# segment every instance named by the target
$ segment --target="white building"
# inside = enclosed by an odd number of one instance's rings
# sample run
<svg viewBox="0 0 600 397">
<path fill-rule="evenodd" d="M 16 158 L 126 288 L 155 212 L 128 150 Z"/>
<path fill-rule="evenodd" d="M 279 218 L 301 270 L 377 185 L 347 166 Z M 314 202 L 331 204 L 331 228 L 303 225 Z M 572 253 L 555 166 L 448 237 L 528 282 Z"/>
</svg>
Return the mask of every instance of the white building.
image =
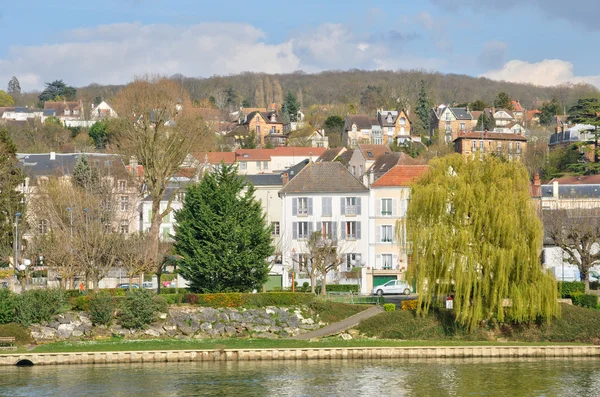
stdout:
<svg viewBox="0 0 600 397">
<path fill-rule="evenodd" d="M 284 287 L 291 286 L 291 271 L 296 275 L 295 280 L 300 286 L 305 282 L 310 282 L 307 241 L 314 231 L 321 231 L 326 238 L 337 241 L 338 253 L 343 260 L 339 268 L 327 274 L 327 283 L 360 283 L 362 292 L 367 293 L 365 281 L 368 249 L 368 210 L 369 192 L 340 162 L 311 162 L 282 188 L 279 194 L 283 201 L 282 230 L 283 265 L 288 276 L 284 278 Z M 353 267 L 361 267 L 358 281 L 347 274 Z"/>
</svg>

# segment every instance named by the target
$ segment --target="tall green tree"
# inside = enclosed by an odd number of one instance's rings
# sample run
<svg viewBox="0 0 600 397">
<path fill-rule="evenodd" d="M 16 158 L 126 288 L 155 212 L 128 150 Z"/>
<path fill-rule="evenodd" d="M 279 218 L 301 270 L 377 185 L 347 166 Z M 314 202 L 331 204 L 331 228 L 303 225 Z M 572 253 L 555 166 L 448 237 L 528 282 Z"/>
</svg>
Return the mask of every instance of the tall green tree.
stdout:
<svg viewBox="0 0 600 397">
<path fill-rule="evenodd" d="M 424 137 L 430 135 L 430 121 L 432 104 L 428 96 L 425 86 L 425 81 L 421 79 L 420 86 L 415 111 L 418 118 L 415 124 L 415 134 Z"/>
<path fill-rule="evenodd" d="M 16 147 L 11 140 L 6 129 L 0 126 L 0 261 L 5 261 L 10 255 L 14 237 L 14 230 L 13 226 L 16 212 L 24 212 L 23 194 L 16 190 L 23 182 L 25 178 L 20 169 L 18 160 L 16 156 Z"/>
<path fill-rule="evenodd" d="M 16 76 L 13 76 L 9 82 L 7 87 L 7 91 L 11 96 L 15 95 L 19 95 L 21 93 L 21 89 L 19 81 Z"/>
<path fill-rule="evenodd" d="M 5 91 L 4 90 L 0 90 L 0 107 L 9 107 L 14 105 L 14 100 L 12 96 Z"/>
<path fill-rule="evenodd" d="M 408 238 L 412 243 L 413 259 L 410 271 L 416 276 L 419 295 L 419 307 L 421 312 L 444 305 L 446 296 L 453 295 L 455 320 L 472 331 L 483 321 L 493 317 L 500 321 L 527 322 L 542 318 L 548 321 L 558 313 L 556 281 L 542 269 L 539 256 L 543 235 L 542 225 L 532 205 L 529 194 L 529 181 L 526 169 L 520 162 L 508 162 L 490 155 L 483 160 L 466 158 L 457 154 L 431 160 L 429 172 L 413 185 L 405 229 L 401 222 L 399 238 L 404 236 L 403 230 L 408 230 Z"/>
<path fill-rule="evenodd" d="M 88 134 L 94 141 L 96 148 L 101 149 L 105 148 L 105 147 L 108 142 L 108 126 L 106 121 L 100 121 L 102 122 L 97 122 L 90 127 Z"/>
<path fill-rule="evenodd" d="M 512 100 L 508 94 L 504 92 L 500 92 L 496 97 L 494 100 L 494 107 L 509 110 L 513 110 Z"/>
<path fill-rule="evenodd" d="M 74 87 L 66 85 L 62 80 L 56 80 L 50 83 L 45 83 L 45 88 L 39 96 L 39 101 L 42 106 L 47 101 L 52 101 L 60 99 L 64 99 L 68 101 L 72 101 L 76 99 L 76 90 Z"/>
<path fill-rule="evenodd" d="M 541 112 L 540 117 L 540 125 L 553 125 L 556 121 L 555 117 L 561 112 L 560 105 L 557 98 L 553 97 L 550 101 L 543 104 L 540 109 Z"/>
<path fill-rule="evenodd" d="M 300 107 L 296 95 L 290 92 L 288 92 L 285 98 L 283 105 L 283 113 L 286 114 L 290 121 L 293 122 L 297 121 L 298 111 L 299 113 Z"/>
<path fill-rule="evenodd" d="M 470 109 L 474 111 L 482 111 L 488 106 L 483 100 L 479 99 L 470 104 Z"/>
<path fill-rule="evenodd" d="M 487 130 L 489 131 L 493 131 L 495 127 L 495 120 L 492 114 L 485 111 L 483 111 L 478 119 L 477 125 L 476 126 L 476 130 L 481 131 Z"/>
<path fill-rule="evenodd" d="M 594 126 L 594 130 L 588 130 L 593 132 L 594 138 L 594 162 L 598 164 L 599 160 L 598 146 L 600 119 L 600 100 L 597 98 L 585 98 L 583 99 L 579 99 L 577 103 L 569 109 L 569 122 L 584 124 L 588 124 Z"/>
<path fill-rule="evenodd" d="M 81 154 L 78 158 L 73 169 L 72 178 L 75 185 L 87 191 L 93 191 L 98 185 L 99 181 L 99 177 L 98 170 L 90 165 L 88 158 L 86 154 Z"/>
<path fill-rule="evenodd" d="M 273 254 L 274 250 L 271 244 L 271 230 L 268 226 L 260 204 L 254 197 L 255 188 L 243 176 L 237 175 L 237 167 L 221 164 L 220 169 L 206 174 L 198 184 L 189 185 L 186 192 L 183 208 L 175 213 L 176 224 L 174 251 L 183 258 L 179 260 L 180 274 L 190 282 L 190 289 L 195 292 L 249 291 L 260 288 L 267 280 L 269 269 L 267 258 Z"/>
</svg>

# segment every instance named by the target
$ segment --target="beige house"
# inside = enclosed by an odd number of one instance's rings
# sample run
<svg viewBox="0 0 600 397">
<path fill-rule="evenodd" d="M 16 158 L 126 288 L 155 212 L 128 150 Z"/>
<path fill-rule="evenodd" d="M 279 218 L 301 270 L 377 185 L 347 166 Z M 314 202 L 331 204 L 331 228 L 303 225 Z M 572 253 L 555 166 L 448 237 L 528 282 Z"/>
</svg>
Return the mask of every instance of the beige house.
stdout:
<svg viewBox="0 0 600 397">
<path fill-rule="evenodd" d="M 404 279 L 410 258 L 408 247 L 404 236 L 399 239 L 398 226 L 398 221 L 405 219 L 410 195 L 410 186 L 414 180 L 426 173 L 428 169 L 428 165 L 396 165 L 371 185 L 370 192 L 369 219 L 369 230 L 370 230 L 368 262 L 366 283 L 369 290 L 390 280 L 397 279 Z"/>
</svg>

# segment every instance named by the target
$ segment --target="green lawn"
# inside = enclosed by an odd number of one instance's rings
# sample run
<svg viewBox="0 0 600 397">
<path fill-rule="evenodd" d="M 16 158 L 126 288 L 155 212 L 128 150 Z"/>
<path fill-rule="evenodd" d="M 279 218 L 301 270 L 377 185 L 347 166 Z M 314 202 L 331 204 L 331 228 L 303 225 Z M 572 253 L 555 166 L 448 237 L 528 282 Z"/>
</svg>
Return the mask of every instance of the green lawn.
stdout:
<svg viewBox="0 0 600 397">
<path fill-rule="evenodd" d="M 22 347 L 15 351 L 9 351 L 5 353 L 50 353 L 73 352 L 120 351 L 165 350 L 249 349 L 296 348 L 327 348 L 350 347 L 384 347 L 447 346 L 523 346 L 558 345 L 558 343 L 529 343 L 509 342 L 505 343 L 482 341 L 477 342 L 469 341 L 407 341 L 372 339 L 360 339 L 345 341 L 336 336 L 320 340 L 316 342 L 289 340 L 245 339 L 213 339 L 201 340 L 193 339 L 189 340 L 171 339 L 128 340 L 114 339 L 99 341 L 67 342 L 60 342 L 41 345 L 29 350 Z M 571 343 L 560 343 L 563 345 Z"/>
</svg>

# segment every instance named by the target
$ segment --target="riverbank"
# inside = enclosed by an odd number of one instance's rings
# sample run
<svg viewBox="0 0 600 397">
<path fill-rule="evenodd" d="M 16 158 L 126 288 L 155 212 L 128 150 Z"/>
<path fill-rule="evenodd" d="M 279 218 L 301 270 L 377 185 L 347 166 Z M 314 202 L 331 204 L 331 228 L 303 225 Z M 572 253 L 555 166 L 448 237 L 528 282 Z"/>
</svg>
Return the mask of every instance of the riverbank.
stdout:
<svg viewBox="0 0 600 397">
<path fill-rule="evenodd" d="M 460 342 L 435 344 L 428 341 L 354 340 L 350 341 L 336 340 L 315 342 L 297 341 L 264 341 L 256 340 L 206 341 L 195 343 L 186 343 L 186 349 L 168 349 L 182 346 L 181 341 L 161 341 L 129 341 L 95 344 L 71 344 L 71 346 L 47 346 L 46 350 L 64 350 L 51 352 L 35 351 L 0 354 L 0 366 L 15 365 L 26 360 L 35 365 L 99 364 L 122 363 L 179 362 L 247 361 L 306 360 L 418 358 L 514 358 L 539 357 L 600 357 L 600 345 L 562 344 L 477 343 Z M 155 350 L 137 350 L 140 346 L 153 347 L 152 343 L 160 343 L 162 348 Z"/>
</svg>

